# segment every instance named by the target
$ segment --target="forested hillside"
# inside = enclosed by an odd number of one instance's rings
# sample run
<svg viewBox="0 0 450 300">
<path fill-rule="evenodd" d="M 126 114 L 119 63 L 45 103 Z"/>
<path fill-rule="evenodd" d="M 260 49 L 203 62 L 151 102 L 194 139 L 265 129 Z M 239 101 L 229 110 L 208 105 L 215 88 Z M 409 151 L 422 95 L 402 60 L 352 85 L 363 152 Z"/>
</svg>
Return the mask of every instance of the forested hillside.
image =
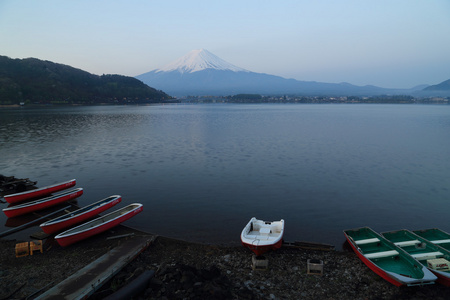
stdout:
<svg viewBox="0 0 450 300">
<path fill-rule="evenodd" d="M 450 79 L 445 81 L 444 81 L 436 85 L 432 85 L 425 88 L 424 90 L 427 91 L 449 91 L 450 89 Z"/>
<path fill-rule="evenodd" d="M 107 103 L 111 104 L 142 103 L 156 103 L 170 101 L 171 97 L 162 91 L 150 87 L 135 78 L 118 75 L 106 75 L 98 76 L 73 67 L 33 58 L 21 59 L 12 59 L 5 56 L 0 56 L 0 105 L 18 104 L 22 102 L 26 104 L 92 104 Z"/>
</svg>

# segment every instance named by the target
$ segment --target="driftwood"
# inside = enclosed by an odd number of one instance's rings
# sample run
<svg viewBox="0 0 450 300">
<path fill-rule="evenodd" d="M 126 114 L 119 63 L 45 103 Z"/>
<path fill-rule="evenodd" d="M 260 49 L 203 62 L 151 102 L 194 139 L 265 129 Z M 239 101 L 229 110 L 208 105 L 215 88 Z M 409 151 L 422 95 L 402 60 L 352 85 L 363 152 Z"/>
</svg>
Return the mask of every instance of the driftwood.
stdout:
<svg viewBox="0 0 450 300">
<path fill-rule="evenodd" d="M 126 234 L 115 236 L 107 237 L 106 240 L 110 240 L 120 238 L 134 236 L 134 233 L 128 233 L 130 234 Z"/>
<path fill-rule="evenodd" d="M 293 248 L 298 248 L 308 250 L 332 251 L 336 250 L 335 249 L 335 246 L 328 244 L 319 243 L 311 242 L 302 242 L 298 241 L 294 242 L 288 242 L 284 241 L 282 245 L 282 247 Z"/>
</svg>

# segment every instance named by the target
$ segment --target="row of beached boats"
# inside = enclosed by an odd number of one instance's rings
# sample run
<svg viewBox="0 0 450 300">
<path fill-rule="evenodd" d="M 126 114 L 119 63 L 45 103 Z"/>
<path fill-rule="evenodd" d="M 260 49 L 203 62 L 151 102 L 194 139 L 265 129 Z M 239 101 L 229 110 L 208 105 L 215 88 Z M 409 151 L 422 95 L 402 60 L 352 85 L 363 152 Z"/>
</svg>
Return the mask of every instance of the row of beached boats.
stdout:
<svg viewBox="0 0 450 300">
<path fill-rule="evenodd" d="M 389 282 L 397 286 L 407 286 L 431 284 L 437 282 L 450 287 L 450 234 L 439 229 L 431 229 L 411 231 L 405 229 L 387 232 L 379 234 L 368 227 L 344 230 L 345 237 L 358 257 L 374 272 Z M 241 243 L 259 256 L 270 250 L 275 250 L 283 246 L 284 220 L 270 222 L 251 218 L 241 233 Z"/>
<path fill-rule="evenodd" d="M 107 210 L 120 202 L 122 198 L 118 195 L 114 195 L 48 221 L 40 225 L 41 229 L 48 234 L 60 233 L 55 236 L 55 240 L 62 246 L 67 246 L 78 241 L 111 228 L 130 218 L 144 209 L 142 204 L 137 203 L 131 204 L 123 208 L 80 225 L 77 225 L 88 220 Z M 9 217 L 15 217 L 32 212 L 44 209 L 80 197 L 83 193 L 83 188 L 78 188 L 71 190 L 63 191 L 76 185 L 76 180 L 74 179 L 68 181 L 45 187 L 4 196 L 5 200 L 9 203 L 13 205 L 2 210 Z M 242 231 L 241 238 L 242 244 L 250 249 L 257 255 L 261 255 L 270 250 L 274 250 L 281 247 L 284 230 L 284 220 L 269 222 L 252 218 Z M 63 232 L 61 231 L 71 227 L 72 228 Z M 60 193 L 52 195 L 56 192 Z"/>
<path fill-rule="evenodd" d="M 397 286 L 407 286 L 433 284 L 435 281 L 446 286 L 450 286 L 450 234 L 439 229 L 431 229 L 410 231 L 405 229 L 387 232 L 379 234 L 367 226 L 355 229 L 344 230 L 345 237 L 352 248 L 359 258 L 372 270 L 377 274 L 389 282 Z"/>
<path fill-rule="evenodd" d="M 355 229 L 344 230 L 344 234 L 349 244 L 360 259 L 377 274 L 389 282 L 397 286 L 408 285 L 406 286 L 432 284 L 438 282 L 450 287 L 450 234 L 438 229 L 433 229 L 410 231 L 405 229 L 401 230 L 386 232 L 379 234 L 367 226 Z M 43 231 L 48 234 L 56 234 L 55 239 L 60 245 L 64 247 L 114 227 L 134 216 L 143 210 L 143 205 L 139 203 L 134 203 L 106 215 L 95 218 L 99 214 L 119 203 L 122 199 L 120 195 L 114 195 L 46 222 L 40 225 Z M 21 203 L 2 210 L 9 217 L 13 217 L 39 210 L 79 197 L 83 194 L 83 189 L 79 188 L 54 195 L 50 194 L 75 186 L 76 179 L 42 188 L 4 196 L 5 200 L 12 204 Z M 282 246 L 285 223 L 283 219 L 279 221 L 264 221 L 252 217 L 241 232 L 241 243 L 259 256 L 271 250 L 276 250 Z M 43 196 L 49 197 L 28 201 Z"/>
<path fill-rule="evenodd" d="M 48 234 L 56 234 L 55 239 L 60 245 L 64 247 L 105 231 L 120 224 L 134 216 L 143 210 L 143 205 L 139 203 L 134 203 L 112 212 L 103 216 L 97 216 L 101 213 L 121 202 L 122 198 L 120 195 L 113 195 L 106 198 L 43 223 L 40 226 L 43 231 Z M 40 210 L 80 197 L 83 193 L 83 188 L 78 188 L 67 191 L 64 190 L 75 186 L 77 180 L 73 179 L 72 180 L 41 188 L 3 196 L 8 203 L 15 204 L 2 210 L 7 217 L 14 217 Z M 53 195 L 51 194 L 61 191 L 63 192 Z"/>
</svg>

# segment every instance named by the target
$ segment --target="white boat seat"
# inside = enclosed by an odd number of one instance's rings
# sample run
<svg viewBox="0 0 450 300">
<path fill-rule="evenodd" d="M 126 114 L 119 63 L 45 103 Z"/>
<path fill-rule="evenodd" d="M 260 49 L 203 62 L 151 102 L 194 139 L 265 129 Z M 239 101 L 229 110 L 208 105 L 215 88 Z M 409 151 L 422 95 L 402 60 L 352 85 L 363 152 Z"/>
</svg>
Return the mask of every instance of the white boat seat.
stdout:
<svg viewBox="0 0 450 300">
<path fill-rule="evenodd" d="M 436 257 L 444 254 L 440 252 L 429 252 L 425 253 L 411 254 L 412 257 L 416 259 L 423 260 L 436 258 Z"/>
<path fill-rule="evenodd" d="M 261 229 L 260 227 L 260 234 L 263 235 L 269 235 L 271 231 L 270 228 L 266 227 L 262 227 Z"/>
<path fill-rule="evenodd" d="M 430 241 L 435 244 L 450 243 L 450 239 L 444 239 L 442 240 L 436 240 Z"/>
<path fill-rule="evenodd" d="M 394 250 L 388 250 L 390 251 L 385 251 L 373 253 L 363 255 L 365 256 L 365 257 L 370 259 L 375 258 L 389 257 L 390 256 L 397 255 L 399 254 L 398 251 Z"/>
<path fill-rule="evenodd" d="M 358 245 L 373 243 L 381 241 L 377 238 L 369 238 L 371 239 L 368 239 L 358 240 L 354 242 Z"/>
<path fill-rule="evenodd" d="M 420 244 L 420 241 L 418 240 L 412 240 L 408 241 L 396 242 L 394 244 L 397 246 L 401 247 L 412 246 L 418 244 Z"/>
</svg>

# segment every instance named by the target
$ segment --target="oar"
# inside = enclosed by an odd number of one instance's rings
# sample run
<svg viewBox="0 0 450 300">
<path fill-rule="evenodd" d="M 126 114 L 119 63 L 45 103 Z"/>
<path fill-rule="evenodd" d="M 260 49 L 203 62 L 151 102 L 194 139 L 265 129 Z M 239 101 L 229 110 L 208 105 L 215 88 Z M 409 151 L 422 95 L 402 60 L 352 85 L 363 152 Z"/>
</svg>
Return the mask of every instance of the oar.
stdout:
<svg viewBox="0 0 450 300">
<path fill-rule="evenodd" d="M 24 229 L 31 226 L 36 223 L 43 220 L 43 219 L 47 219 L 52 216 L 65 210 L 71 207 L 70 205 L 44 216 L 30 222 L 17 227 L 7 231 L 0 233 L 0 238 L 11 234 Z"/>
</svg>

